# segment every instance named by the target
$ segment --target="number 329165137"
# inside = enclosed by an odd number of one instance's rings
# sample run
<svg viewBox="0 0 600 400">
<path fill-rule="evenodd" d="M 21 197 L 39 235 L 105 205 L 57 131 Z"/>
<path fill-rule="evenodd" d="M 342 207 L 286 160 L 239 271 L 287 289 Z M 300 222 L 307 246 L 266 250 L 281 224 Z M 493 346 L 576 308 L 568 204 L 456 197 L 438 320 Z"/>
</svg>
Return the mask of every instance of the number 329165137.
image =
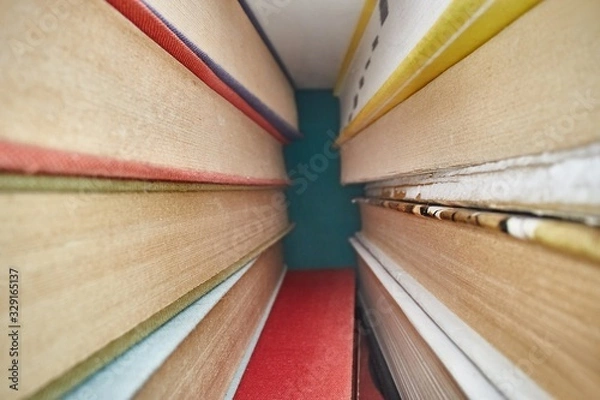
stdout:
<svg viewBox="0 0 600 400">
<path fill-rule="evenodd" d="M 9 268 L 9 319 L 12 324 L 17 324 L 19 316 L 19 271 L 13 268 Z"/>
</svg>

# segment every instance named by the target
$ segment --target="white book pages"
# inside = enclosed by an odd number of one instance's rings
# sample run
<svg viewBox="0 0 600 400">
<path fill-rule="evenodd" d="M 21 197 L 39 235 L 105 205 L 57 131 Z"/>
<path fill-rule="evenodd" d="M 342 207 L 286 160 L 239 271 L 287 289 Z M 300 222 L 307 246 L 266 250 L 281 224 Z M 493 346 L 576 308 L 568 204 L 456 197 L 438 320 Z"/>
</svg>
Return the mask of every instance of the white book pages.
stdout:
<svg viewBox="0 0 600 400">
<path fill-rule="evenodd" d="M 384 285 L 401 288 L 415 305 L 427 316 L 461 354 L 478 370 L 480 375 L 500 393 L 502 397 L 509 398 L 548 399 L 549 395 L 515 365 L 442 303 L 437 298 L 362 234 L 358 233 L 355 239 L 351 239 L 351 243 L 359 254 L 369 265 L 377 275 L 376 269 Z M 459 368 L 449 353 L 445 359 L 451 364 L 446 366 L 466 393 L 476 381 L 470 381 L 466 373 L 466 369 Z M 405 312 L 410 317 L 403 305 L 399 303 Z M 468 397 L 477 398 L 483 398 L 475 395 Z M 437 352 L 436 347 L 431 346 L 433 350 Z M 442 353 L 438 353 L 443 362 Z M 414 324 L 418 331 L 418 324 Z"/>
<path fill-rule="evenodd" d="M 135 394 L 162 364 L 219 302 L 252 266 L 256 259 L 246 265 L 152 333 L 71 391 L 64 398 L 68 400 L 90 399 L 101 400 L 131 399 Z M 278 286 L 255 334 L 258 337 L 278 291 Z M 243 372 L 250 355 L 244 357 L 241 367 Z M 247 351 L 251 354 L 257 339 L 256 337 Z M 234 393 L 240 380 L 236 378 L 238 383 L 232 383 Z M 285 271 L 284 271 L 278 285 L 280 285 Z"/>
</svg>

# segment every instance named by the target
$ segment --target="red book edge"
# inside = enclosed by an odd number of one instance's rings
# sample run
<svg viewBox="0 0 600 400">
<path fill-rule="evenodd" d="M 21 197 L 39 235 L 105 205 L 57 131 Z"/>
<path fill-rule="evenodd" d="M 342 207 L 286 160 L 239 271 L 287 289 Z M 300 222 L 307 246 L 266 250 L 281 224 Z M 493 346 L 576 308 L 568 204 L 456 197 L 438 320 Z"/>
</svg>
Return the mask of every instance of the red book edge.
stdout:
<svg viewBox="0 0 600 400">
<path fill-rule="evenodd" d="M 204 172 L 161 166 L 143 162 L 119 160 L 107 157 L 44 148 L 32 145 L 22 144 L 0 140 L 0 171 L 5 171 L 32 174 L 41 174 L 75 176 L 159 180 L 186 182 L 213 183 L 235 185 L 249 185 L 280 186 L 289 184 L 288 180 L 274 179 L 260 179 L 213 172 Z"/>
<path fill-rule="evenodd" d="M 106 0 L 111 5 L 166 51 L 211 88 L 250 118 L 279 141 L 285 144 L 290 142 L 278 132 L 270 123 L 231 88 L 226 84 L 182 41 L 140 0 Z"/>
<path fill-rule="evenodd" d="M 286 275 L 279 293 L 235 395 L 235 400 L 258 400 L 274 398 L 324 400 L 349 399 L 353 396 L 354 351 L 355 274 L 352 269 L 333 270 L 289 271 Z"/>
</svg>

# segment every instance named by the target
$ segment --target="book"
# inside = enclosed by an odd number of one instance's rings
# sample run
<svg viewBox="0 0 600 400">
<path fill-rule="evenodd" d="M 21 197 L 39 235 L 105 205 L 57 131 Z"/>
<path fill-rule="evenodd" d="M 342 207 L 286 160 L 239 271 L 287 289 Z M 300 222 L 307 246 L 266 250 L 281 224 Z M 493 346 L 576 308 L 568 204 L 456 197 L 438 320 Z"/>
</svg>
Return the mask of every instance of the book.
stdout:
<svg viewBox="0 0 600 400">
<path fill-rule="evenodd" d="M 253 347 L 248 348 L 254 338 L 257 327 L 267 308 L 272 304 L 273 294 L 282 279 L 282 250 L 278 246 L 275 251 L 266 254 L 263 263 L 258 265 L 255 272 L 245 277 L 246 281 L 235 287 L 213 311 L 216 315 L 196 330 L 178 347 L 176 351 L 160 368 L 139 392 L 136 397 L 141 398 L 152 398 L 168 396 L 173 394 L 179 397 L 195 397 L 201 394 L 207 398 L 231 398 Z"/>
<path fill-rule="evenodd" d="M 249 92 L 262 102 L 264 106 L 281 118 L 293 129 L 297 129 L 297 119 L 293 88 L 254 28 L 238 1 L 233 0 L 221 1 L 214 0 L 201 3 L 184 0 L 175 1 L 155 0 L 147 0 L 146 4 L 191 42 L 204 52 L 208 58 L 216 64 L 214 68 L 222 68 Z"/>
<path fill-rule="evenodd" d="M 358 234 L 350 240 L 357 253 L 361 267 L 376 277 L 378 282 L 384 287 L 384 291 L 395 300 L 395 307 L 399 307 L 430 350 L 436 354 L 439 362 L 443 365 L 467 397 L 480 396 L 487 398 L 511 398 L 515 396 L 526 396 L 530 398 L 548 398 L 547 394 L 516 366 L 461 320 L 431 293 L 419 284 L 416 280 L 363 235 Z M 392 351 L 386 357 L 393 361 L 399 354 L 388 344 Z M 388 308 L 388 313 L 395 308 Z M 422 348 L 416 348 L 418 353 Z M 401 386 L 401 380 L 397 380 Z"/>
<path fill-rule="evenodd" d="M 280 291 L 255 350 L 242 377 L 235 399 L 303 398 L 320 399 L 347 399 L 353 396 L 354 308 L 355 278 L 354 271 L 347 269 L 334 270 L 306 271 L 290 271 L 286 274 Z"/>
<path fill-rule="evenodd" d="M 547 0 L 533 8 L 487 42 L 367 128 L 359 135 L 342 145 L 342 182 L 347 183 L 365 182 L 477 165 L 513 158 L 582 147 L 598 141 L 597 129 L 600 119 L 597 94 L 600 90 L 600 71 L 598 62 L 600 30 L 593 16 L 600 12 L 598 2 L 586 0 L 569 3 L 558 0 Z"/>
<path fill-rule="evenodd" d="M 599 237 L 598 227 L 556 218 L 542 218 L 532 215 L 480 209 L 471 209 L 463 207 L 451 207 L 373 198 L 360 198 L 353 201 L 357 203 L 370 205 L 429 219 L 453 222 L 462 225 L 470 226 L 508 236 L 514 239 L 530 242 L 547 249 L 557 251 L 581 258 L 593 261 L 600 261 L 600 250 L 597 246 Z"/>
<path fill-rule="evenodd" d="M 425 2 L 408 0 L 402 1 L 381 0 L 377 2 L 367 0 L 348 51 L 334 90 L 339 95 L 341 107 L 340 120 L 342 130 L 337 144 L 342 144 L 430 82 L 445 70 L 466 56 L 539 2 L 539 0 L 463 1 L 438 0 Z"/>
<path fill-rule="evenodd" d="M 401 398 L 481 398 L 498 399 L 502 398 L 493 385 L 488 382 L 472 363 L 418 306 L 404 290 L 395 284 L 388 274 L 356 245 L 359 255 L 358 265 L 360 280 L 359 298 L 366 318 L 382 348 L 383 355 L 389 368 Z"/>
<path fill-rule="evenodd" d="M 157 0 L 143 2 L 138 0 L 112 0 L 108 1 L 142 30 L 207 84 L 269 132 L 282 139 L 288 141 L 301 136 L 297 130 L 297 119 L 292 87 L 238 3 L 233 0 L 198 4 L 194 2 L 184 1 L 168 2 Z"/>
<path fill-rule="evenodd" d="M 303 2 L 248 0 L 120 0 L 58 1 L 24 0 L 0 4 L 0 225 L 0 260 L 6 271 L 0 281 L 0 303 L 7 324 L 0 357 L 6 373 L 0 398 L 203 398 L 250 399 L 449 398 L 500 399 L 593 398 L 600 388 L 600 178 L 599 107 L 600 4 L 592 0 L 431 0 Z M 299 201 L 324 217 L 337 207 L 326 242 L 341 244 L 360 210 L 363 228 L 344 246 L 357 268 L 286 272 L 284 258 L 316 259 L 315 265 L 340 263 L 343 247 L 322 246 L 322 236 L 307 229 L 281 243 L 293 226 L 287 215 L 288 204 Z M 341 184 L 363 184 L 351 204 L 348 190 L 331 197 L 325 187 L 339 157 L 329 148 L 338 124 L 340 119 Z M 294 87 L 322 87 L 340 66 L 337 92 L 342 107 L 321 107 L 325 92 L 306 97 Z M 307 130 L 307 145 L 282 149 L 300 136 L 298 125 Z M 316 245 L 309 252 L 298 251 L 299 243 Z M 307 189 L 322 195 L 299 197 Z M 289 183 L 301 186 L 283 193 Z"/>
<path fill-rule="evenodd" d="M 382 400 L 386 399 L 395 400 L 399 400 L 399 396 L 396 388 L 385 362 L 377 341 L 373 338 L 372 329 L 368 324 L 364 315 L 359 307 L 358 311 L 357 322 L 358 329 L 356 333 L 356 346 L 355 361 L 356 369 L 355 378 L 356 396 L 357 400 Z"/>
<path fill-rule="evenodd" d="M 526 376 L 549 395 L 562 398 L 591 396 L 596 390 L 599 372 L 596 361 L 599 340 L 597 319 L 598 310 L 597 288 L 600 278 L 596 258 L 571 253 L 510 235 L 518 219 L 497 225 L 509 230 L 485 228 L 490 219 L 476 211 L 470 219 L 456 213 L 440 217 L 443 211 L 439 210 L 428 217 L 427 205 L 414 205 L 413 212 L 408 208 L 393 209 L 372 204 L 361 203 L 362 226 L 361 236 L 378 249 L 378 256 L 402 269 L 389 270 L 389 274 L 397 279 L 409 275 L 477 334 L 485 341 L 463 339 L 463 350 L 473 358 L 478 354 L 489 354 L 473 348 L 480 342 L 496 350 L 512 364 L 512 368 L 489 367 L 490 356 L 477 363 L 492 382 L 510 398 L 526 391 L 518 386 L 527 381 Z M 598 230 L 580 225 L 584 236 L 593 248 L 598 248 Z M 565 232 L 554 236 L 558 240 L 567 240 L 571 234 Z"/>
<path fill-rule="evenodd" d="M 0 234 L 3 262 L 16 270 L 22 283 L 21 302 L 28 305 L 17 323 L 27 328 L 22 331 L 25 347 L 19 361 L 27 367 L 27 380 L 20 383 L 19 396 L 39 395 L 56 396 L 105 364 L 205 293 L 281 237 L 290 228 L 284 207 L 275 206 L 274 199 L 281 199 L 278 190 L 169 192 L 120 192 L 98 191 L 93 193 L 55 192 L 51 188 L 45 192 L 0 192 L 0 220 L 5 228 Z M 8 362 L 8 341 L 2 341 L 2 359 Z"/>
<path fill-rule="evenodd" d="M 39 0 L 28 0 L 17 3 L 5 3 L 1 6 L 2 72 L 0 79 L 2 109 L 0 116 L 0 169 L 15 172 L 238 184 L 283 184 L 287 181 L 280 142 L 199 79 L 106 2 L 98 0 L 65 4 L 56 9 Z M 47 20 L 56 23 L 44 29 Z"/>
<path fill-rule="evenodd" d="M 595 173 L 600 167 L 600 144 L 594 143 L 588 146 L 530 156 L 518 157 L 468 167 L 448 169 L 422 174 L 408 175 L 393 179 L 368 183 L 366 190 L 366 195 L 373 198 L 422 203 L 513 212 L 520 212 L 542 216 L 548 216 L 585 223 L 594 226 L 600 225 L 600 177 Z"/>
<path fill-rule="evenodd" d="M 254 345 L 261 331 L 284 274 L 281 243 L 277 243 L 262 253 L 257 259 L 253 260 L 141 341 L 66 395 L 65 399 L 78 399 L 90 394 L 105 398 L 126 399 L 134 396 L 143 397 L 144 385 L 160 380 L 176 385 L 181 395 L 199 393 L 221 398 L 227 393 L 235 390 L 239 381 L 232 377 L 233 373 L 244 369 Z M 190 366 L 189 371 L 175 376 L 164 365 L 174 363 L 183 368 Z M 191 357 L 202 355 L 203 366 L 198 366 Z M 193 380 L 183 378 L 193 373 Z M 160 388 L 161 392 L 174 388 Z M 190 352 L 190 346 L 195 348 Z M 213 368 L 218 364 L 220 368 Z"/>
</svg>

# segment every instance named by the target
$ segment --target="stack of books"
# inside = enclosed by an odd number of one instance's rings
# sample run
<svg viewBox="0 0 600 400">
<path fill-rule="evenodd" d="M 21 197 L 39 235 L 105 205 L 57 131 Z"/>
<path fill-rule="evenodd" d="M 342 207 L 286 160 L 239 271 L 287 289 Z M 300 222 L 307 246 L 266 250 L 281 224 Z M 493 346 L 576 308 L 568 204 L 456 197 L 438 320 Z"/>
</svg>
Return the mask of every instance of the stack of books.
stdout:
<svg viewBox="0 0 600 400">
<path fill-rule="evenodd" d="M 0 2 L 0 297 L 4 331 L 0 344 L 0 364 L 5 372 L 0 398 L 125 399 L 129 398 L 280 399 L 595 398 L 600 388 L 600 7 L 598 0 L 357 0 L 363 5 L 333 92 L 339 96 L 341 129 L 337 144 L 341 154 L 342 184 L 366 184 L 365 195 L 355 200 L 362 217 L 362 230 L 350 239 L 357 255 L 357 279 L 352 269 L 286 272 L 281 241 L 291 228 L 284 191 L 289 184 L 282 148 L 300 137 L 293 85 L 280 60 L 254 13 L 266 7 L 274 19 L 289 1 L 232 0 L 17 0 Z M 292 56 L 314 62 L 320 52 Z M 344 12 L 346 2 L 329 2 Z M 278 45 L 295 33 L 291 26 Z M 309 1 L 299 8 L 319 7 Z"/>
<path fill-rule="evenodd" d="M 389 1 L 367 2 L 336 91 L 340 94 L 342 131 L 337 143 L 342 147 L 342 183 L 366 183 L 366 197 L 357 200 L 361 212 L 362 230 L 352 241 L 359 258 L 359 302 L 379 345 L 401 398 L 592 398 L 597 396 L 600 379 L 600 184 L 600 24 L 600 3 L 592 0 L 496 1 Z"/>
<path fill-rule="evenodd" d="M 0 398 L 106 398 L 153 397 L 222 398 L 234 394 L 285 273 L 280 239 L 290 230 L 283 188 L 288 184 L 281 145 L 299 137 L 293 90 L 240 5 L 234 1 L 95 0 L 50 2 L 25 0 L 0 5 L 1 35 L 0 114 L 0 255 L 2 263 L 2 308 L 10 339 L 0 341 L 4 377 Z"/>
</svg>

